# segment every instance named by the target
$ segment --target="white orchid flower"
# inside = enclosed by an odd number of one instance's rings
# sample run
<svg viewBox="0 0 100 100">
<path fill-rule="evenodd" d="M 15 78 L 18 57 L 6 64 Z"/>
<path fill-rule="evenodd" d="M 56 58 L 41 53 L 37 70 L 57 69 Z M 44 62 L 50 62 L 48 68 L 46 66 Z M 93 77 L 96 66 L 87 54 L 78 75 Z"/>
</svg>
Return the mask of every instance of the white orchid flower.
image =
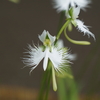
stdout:
<svg viewBox="0 0 100 100">
<path fill-rule="evenodd" d="M 57 41 L 55 46 L 55 44 L 54 41 L 55 43 L 56 38 L 55 36 L 51 36 L 48 31 L 44 30 L 42 34 L 38 36 L 40 40 L 43 44 L 42 46 L 38 46 L 38 47 L 33 44 L 33 46 L 29 45 L 28 48 L 29 50 L 25 53 L 28 53 L 28 55 L 26 55 L 26 58 L 23 58 L 23 63 L 27 66 L 31 67 L 31 69 L 30 73 L 37 67 L 42 60 L 43 60 L 43 67 L 44 71 L 48 68 L 46 67 L 51 67 L 52 69 L 52 74 L 53 88 L 55 92 L 57 90 L 57 86 L 56 79 L 55 75 L 60 76 L 61 76 L 65 77 L 66 73 L 67 75 L 68 76 L 72 78 L 72 76 L 67 73 L 67 69 L 68 69 L 69 63 L 71 63 L 71 59 L 72 61 L 74 57 L 72 57 L 72 56 L 68 51 L 68 49 L 63 47 L 63 42 L 61 41 Z M 49 63 L 50 60 L 50 65 Z"/>
<path fill-rule="evenodd" d="M 56 8 L 58 12 L 65 11 L 63 10 L 68 11 L 70 7 L 74 7 L 78 6 L 82 9 L 85 10 L 86 6 L 87 8 L 88 6 L 91 2 L 91 0 L 53 0 L 54 8 Z"/>
<path fill-rule="evenodd" d="M 54 67 L 55 71 L 60 72 L 63 70 L 63 65 L 64 67 L 67 66 L 67 63 L 70 63 L 69 58 L 70 54 L 68 53 L 67 49 L 61 48 L 58 46 L 51 45 L 53 44 L 55 40 L 55 36 L 51 36 L 48 31 L 45 31 L 45 29 L 41 35 L 39 35 L 39 37 L 40 41 L 44 42 L 42 43 L 45 44 L 45 48 L 44 48 L 40 46 L 36 47 L 33 43 L 33 46 L 30 45 L 28 46 L 29 50 L 25 53 L 29 53 L 28 54 L 26 58 L 23 58 L 23 61 L 26 66 L 32 67 L 30 72 L 32 72 L 39 64 L 43 59 L 43 66 L 44 72 L 47 68 L 48 62 L 48 60 L 50 60 Z M 47 40 L 48 38 L 48 42 Z"/>
<path fill-rule="evenodd" d="M 77 27 L 77 28 L 79 31 L 84 33 L 84 35 L 87 34 L 88 36 L 92 36 L 95 40 L 95 37 L 93 33 L 89 31 L 88 26 L 84 25 L 84 22 L 78 19 L 77 19 L 80 12 L 80 7 L 74 7 L 70 8 L 68 13 L 67 14 L 69 15 L 65 15 L 68 17 L 66 18 L 71 18 L 71 21 L 74 26 Z"/>
</svg>

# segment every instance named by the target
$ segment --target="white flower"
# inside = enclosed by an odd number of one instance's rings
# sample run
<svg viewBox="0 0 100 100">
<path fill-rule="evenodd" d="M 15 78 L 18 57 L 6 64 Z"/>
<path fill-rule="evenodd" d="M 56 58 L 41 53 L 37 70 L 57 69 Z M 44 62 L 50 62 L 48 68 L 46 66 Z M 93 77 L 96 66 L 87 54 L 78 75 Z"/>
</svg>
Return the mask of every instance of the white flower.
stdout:
<svg viewBox="0 0 100 100">
<path fill-rule="evenodd" d="M 53 0 L 54 8 L 56 8 L 58 12 L 66 10 L 67 12 L 70 7 L 74 7 L 78 6 L 82 9 L 85 10 L 85 8 L 89 6 L 87 5 L 92 2 L 89 0 Z"/>
<path fill-rule="evenodd" d="M 92 36 L 95 40 L 95 37 L 93 33 L 89 31 L 88 27 L 85 25 L 84 26 L 84 22 L 78 19 L 77 19 L 80 12 L 80 7 L 72 7 L 74 8 L 70 8 L 70 9 L 67 16 L 69 19 L 70 17 L 72 21 L 71 21 L 74 26 L 76 26 L 79 31 L 84 33 L 84 35 L 87 34 L 88 36 Z"/>
<path fill-rule="evenodd" d="M 69 58 L 70 54 L 69 54 L 67 49 L 63 48 L 59 48 L 58 46 L 51 45 L 49 48 L 49 45 L 46 45 L 45 46 L 45 48 L 41 46 L 36 47 L 33 43 L 33 46 L 29 45 L 28 47 L 28 51 L 25 53 L 28 53 L 28 55 L 26 55 L 26 58 L 23 58 L 23 63 L 27 66 L 31 67 L 31 71 L 30 72 L 34 70 L 39 64 L 43 59 L 43 66 L 44 72 L 47 68 L 48 64 L 48 60 L 50 60 L 53 65 L 56 72 L 60 72 L 61 73 L 63 69 L 64 71 L 63 67 L 69 66 L 66 64 L 70 63 Z M 56 38 L 52 36 L 48 33 L 50 32 L 43 31 L 42 35 L 39 36 L 39 39 L 44 43 L 47 38 L 51 41 L 49 42 L 52 42 L 52 45 L 55 39 Z M 48 44 L 47 41 L 45 44 L 47 43 Z"/>
<path fill-rule="evenodd" d="M 29 45 L 28 49 L 29 47 L 29 49 L 27 53 L 28 53 L 27 58 L 23 58 L 23 61 L 26 66 L 32 67 L 31 70 L 31 71 L 35 69 L 33 68 L 36 68 L 41 61 L 43 60 L 43 66 L 44 72 L 47 68 L 48 61 L 49 59 L 52 63 L 54 67 L 54 68 L 57 72 L 61 72 L 61 68 L 62 70 L 64 65 L 64 67 L 67 66 L 68 62 L 69 63 L 71 62 L 68 60 L 70 55 L 67 50 L 68 49 L 62 49 L 64 48 L 60 49 L 56 47 L 52 47 L 50 52 L 50 49 L 47 47 L 43 52 L 43 48 L 34 46 L 35 47 L 33 47 Z"/>
<path fill-rule="evenodd" d="M 23 63 L 27 66 L 31 67 L 31 69 L 30 73 L 37 67 L 42 60 L 43 60 L 43 66 L 44 72 L 47 68 L 48 67 L 50 68 L 51 66 L 52 72 L 52 76 L 53 88 L 55 92 L 57 90 L 57 86 L 56 79 L 55 75 L 63 77 L 67 76 L 71 78 L 73 77 L 71 75 L 67 73 L 69 65 L 70 62 L 71 64 L 71 59 L 72 61 L 74 57 L 68 52 L 68 49 L 63 47 L 63 42 L 61 40 L 56 42 L 56 44 L 54 43 L 56 38 L 55 36 L 51 36 L 48 31 L 45 31 L 45 29 L 41 35 L 39 35 L 39 37 L 40 41 L 44 43 L 43 44 L 42 46 L 38 46 L 38 47 L 33 44 L 33 46 L 29 45 L 28 46 L 28 51 L 25 53 L 27 53 L 26 58 L 23 58 Z"/>
</svg>

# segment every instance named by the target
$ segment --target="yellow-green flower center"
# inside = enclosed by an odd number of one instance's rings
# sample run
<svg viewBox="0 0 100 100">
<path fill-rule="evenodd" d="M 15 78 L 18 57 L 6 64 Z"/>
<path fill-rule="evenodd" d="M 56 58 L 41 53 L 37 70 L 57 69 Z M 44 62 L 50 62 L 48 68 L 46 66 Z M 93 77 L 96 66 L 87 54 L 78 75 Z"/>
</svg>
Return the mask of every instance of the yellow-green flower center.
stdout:
<svg viewBox="0 0 100 100">
<path fill-rule="evenodd" d="M 44 43 L 42 43 L 46 46 L 50 46 L 51 45 L 51 41 L 49 39 L 45 39 Z"/>
</svg>

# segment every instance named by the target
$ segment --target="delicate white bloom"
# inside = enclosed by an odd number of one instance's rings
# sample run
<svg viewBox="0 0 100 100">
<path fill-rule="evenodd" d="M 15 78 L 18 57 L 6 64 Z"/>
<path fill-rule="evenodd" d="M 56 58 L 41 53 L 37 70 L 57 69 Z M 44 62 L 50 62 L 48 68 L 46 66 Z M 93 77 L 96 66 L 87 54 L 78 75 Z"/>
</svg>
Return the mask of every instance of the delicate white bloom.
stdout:
<svg viewBox="0 0 100 100">
<path fill-rule="evenodd" d="M 87 8 L 88 6 L 91 2 L 90 0 L 53 0 L 54 8 L 56 8 L 58 12 L 66 10 L 67 11 L 68 11 L 70 7 L 74 7 L 78 6 L 82 9 L 85 10 L 86 6 Z"/>
<path fill-rule="evenodd" d="M 52 63 L 56 72 L 61 72 L 59 73 L 63 72 L 61 71 L 64 70 L 65 66 L 67 68 L 66 66 L 68 66 L 68 62 L 69 64 L 71 59 L 68 59 L 71 57 L 69 57 L 70 55 L 67 49 L 59 47 L 59 45 L 57 46 L 52 45 L 51 44 L 49 48 L 49 45 L 47 45 L 44 46 L 46 47 L 45 48 L 41 46 L 36 47 L 33 43 L 33 46 L 29 45 L 28 47 L 28 51 L 25 53 L 29 53 L 26 55 L 26 58 L 23 58 L 23 63 L 27 66 L 31 67 L 31 71 L 30 72 L 36 68 L 43 59 L 43 66 L 44 72 L 47 68 L 48 64 L 48 60 L 50 60 Z M 45 43 L 46 44 L 46 43 L 49 44 L 46 42 L 45 41 L 46 40 L 46 36 L 50 41 L 48 41 L 53 43 L 52 41 L 56 40 L 54 39 L 56 38 L 52 36 L 48 33 L 50 32 L 43 31 L 42 35 L 39 36 L 39 38 L 43 43 L 45 42 Z"/>
<path fill-rule="evenodd" d="M 88 36 L 92 36 L 95 40 L 95 37 L 93 33 L 89 31 L 88 27 L 85 25 L 84 26 L 84 22 L 80 21 L 82 20 L 77 19 L 80 12 L 80 7 L 72 7 L 74 8 L 70 8 L 70 9 L 67 16 L 69 16 L 67 17 L 72 19 L 73 26 L 74 25 L 75 25 L 79 31 L 84 33 L 84 35 L 87 34 Z"/>
<path fill-rule="evenodd" d="M 35 47 L 33 47 L 29 45 L 28 47 L 29 49 L 27 53 L 28 53 L 27 58 L 23 58 L 23 61 L 26 66 L 32 67 L 31 70 L 31 71 L 35 69 L 33 68 L 36 68 L 41 61 L 43 60 L 43 66 L 44 72 L 47 68 L 48 61 L 49 59 L 52 63 L 54 67 L 54 68 L 57 72 L 61 71 L 61 68 L 62 70 L 64 65 L 64 67 L 67 66 L 68 63 L 70 63 L 69 59 L 70 57 L 69 58 L 70 55 L 67 50 L 62 48 L 62 50 L 60 47 L 60 50 L 58 46 L 58 48 L 56 47 L 52 47 L 51 50 L 47 47 L 43 52 L 43 48 L 34 46 Z"/>
<path fill-rule="evenodd" d="M 31 71 L 29 72 L 32 72 L 39 64 L 43 59 L 43 67 L 44 71 L 48 68 L 46 67 L 51 67 L 52 71 L 52 76 L 53 88 L 55 92 L 57 90 L 57 86 L 56 79 L 55 75 L 59 76 L 64 77 L 67 75 L 69 77 L 74 78 L 69 74 L 67 73 L 69 65 L 70 62 L 71 64 L 71 59 L 72 61 L 74 57 L 71 57 L 73 56 L 69 53 L 68 49 L 63 47 L 63 41 L 61 40 L 56 42 L 56 46 L 55 44 L 54 46 L 55 42 L 54 44 L 56 38 L 54 37 L 56 36 L 51 36 L 48 31 L 45 31 L 45 29 L 41 35 L 39 35 L 39 37 L 40 41 L 44 43 L 43 44 L 42 46 L 38 46 L 38 47 L 33 44 L 33 46 L 29 45 L 28 46 L 28 51 L 25 53 L 27 53 L 26 58 L 23 58 L 23 63 L 27 66 L 31 67 Z M 51 62 L 48 62 L 49 61 Z M 49 65 L 51 66 L 48 66 Z"/>
</svg>

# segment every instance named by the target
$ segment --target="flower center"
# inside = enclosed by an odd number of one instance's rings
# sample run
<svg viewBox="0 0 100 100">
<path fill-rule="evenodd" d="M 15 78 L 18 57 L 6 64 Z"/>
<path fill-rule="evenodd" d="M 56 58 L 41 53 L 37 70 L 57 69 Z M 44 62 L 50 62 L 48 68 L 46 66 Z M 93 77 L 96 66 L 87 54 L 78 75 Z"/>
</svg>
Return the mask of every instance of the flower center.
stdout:
<svg viewBox="0 0 100 100">
<path fill-rule="evenodd" d="M 51 45 L 51 41 L 49 39 L 45 39 L 44 43 L 42 43 L 46 46 L 50 46 Z"/>
</svg>

